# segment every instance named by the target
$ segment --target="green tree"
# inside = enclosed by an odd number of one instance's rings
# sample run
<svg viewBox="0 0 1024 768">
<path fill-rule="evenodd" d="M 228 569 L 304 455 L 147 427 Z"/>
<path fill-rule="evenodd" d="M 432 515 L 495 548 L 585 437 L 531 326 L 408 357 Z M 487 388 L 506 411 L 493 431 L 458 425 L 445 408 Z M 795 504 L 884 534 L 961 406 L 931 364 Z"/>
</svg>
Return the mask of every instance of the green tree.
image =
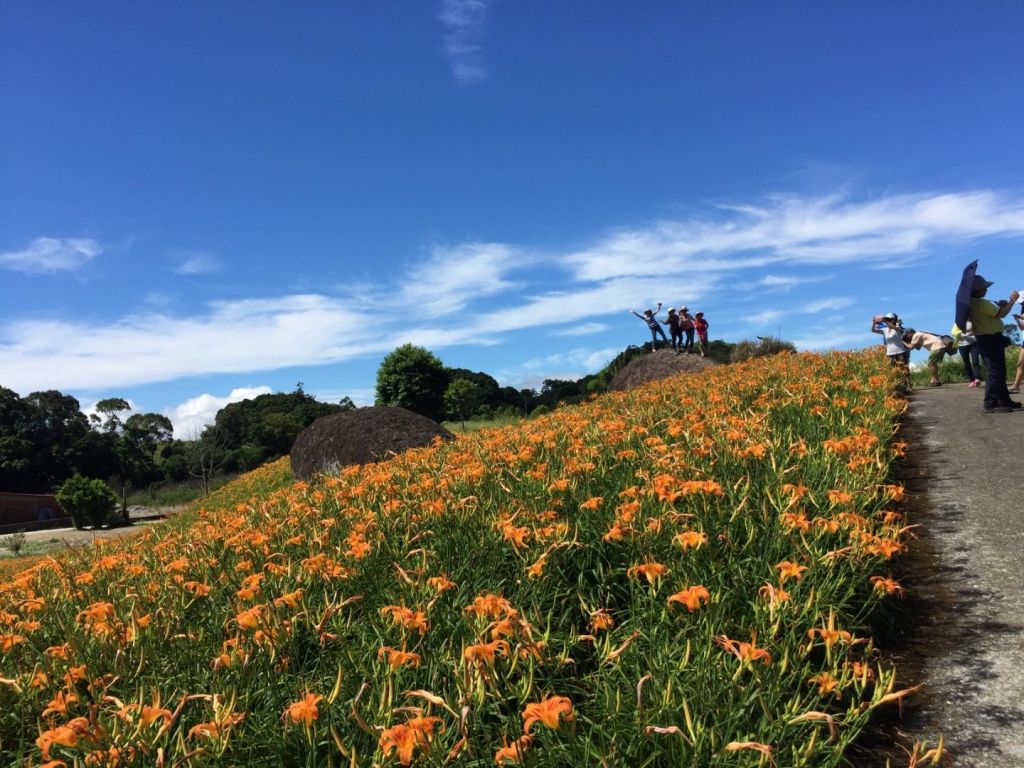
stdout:
<svg viewBox="0 0 1024 768">
<path fill-rule="evenodd" d="M 90 479 L 76 473 L 62 484 L 56 494 L 57 503 L 71 516 L 76 528 L 81 529 L 88 523 L 99 529 L 117 505 L 117 497 L 103 481 L 96 479 Z"/>
<path fill-rule="evenodd" d="M 108 433 L 119 433 L 123 425 L 119 416 L 121 412 L 132 410 L 130 404 L 124 398 L 108 398 L 98 401 L 94 407 L 96 412 L 90 416 L 90 421 L 95 428 Z"/>
<path fill-rule="evenodd" d="M 449 374 L 439 359 L 427 349 L 410 344 L 404 344 L 386 356 L 378 369 L 376 383 L 376 402 L 378 406 L 402 407 L 437 421 L 442 421 L 445 412 L 444 395 L 449 383 Z"/>
<path fill-rule="evenodd" d="M 473 415 L 481 403 L 483 394 L 479 386 L 466 378 L 459 378 L 450 383 L 444 393 L 444 403 L 446 413 L 449 419 L 461 421 L 463 431 L 465 431 L 465 420 Z"/>
</svg>

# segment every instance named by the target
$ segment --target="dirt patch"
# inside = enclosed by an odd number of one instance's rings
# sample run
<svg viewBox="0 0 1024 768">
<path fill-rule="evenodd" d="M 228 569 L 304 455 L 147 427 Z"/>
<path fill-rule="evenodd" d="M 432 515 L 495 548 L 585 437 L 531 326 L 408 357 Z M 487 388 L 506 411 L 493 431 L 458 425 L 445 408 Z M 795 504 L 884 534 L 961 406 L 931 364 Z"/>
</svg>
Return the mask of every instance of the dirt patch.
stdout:
<svg viewBox="0 0 1024 768">
<path fill-rule="evenodd" d="M 307 479 L 318 473 L 334 471 L 344 466 L 377 462 L 412 448 L 430 445 L 435 439 L 454 440 L 454 435 L 430 419 L 402 408 L 392 407 L 368 407 L 322 417 L 300 433 L 293 446 L 290 458 L 293 473 L 296 478 Z"/>
<path fill-rule="evenodd" d="M 632 361 L 616 374 L 610 385 L 611 391 L 624 391 L 645 383 L 666 378 L 681 373 L 698 373 L 719 364 L 709 358 L 696 354 L 676 353 L 669 349 L 662 349 L 643 356 Z"/>
</svg>

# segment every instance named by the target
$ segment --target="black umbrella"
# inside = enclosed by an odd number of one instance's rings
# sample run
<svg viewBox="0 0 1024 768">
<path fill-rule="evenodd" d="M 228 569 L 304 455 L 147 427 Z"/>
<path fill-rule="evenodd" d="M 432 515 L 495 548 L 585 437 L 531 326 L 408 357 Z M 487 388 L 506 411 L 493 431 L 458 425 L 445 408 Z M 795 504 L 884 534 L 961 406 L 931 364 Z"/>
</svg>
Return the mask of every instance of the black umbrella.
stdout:
<svg viewBox="0 0 1024 768">
<path fill-rule="evenodd" d="M 974 279 L 977 269 L 978 261 L 974 260 L 964 268 L 962 279 L 956 294 L 955 309 L 955 321 L 957 326 L 963 331 L 965 331 L 970 311 Z"/>
</svg>

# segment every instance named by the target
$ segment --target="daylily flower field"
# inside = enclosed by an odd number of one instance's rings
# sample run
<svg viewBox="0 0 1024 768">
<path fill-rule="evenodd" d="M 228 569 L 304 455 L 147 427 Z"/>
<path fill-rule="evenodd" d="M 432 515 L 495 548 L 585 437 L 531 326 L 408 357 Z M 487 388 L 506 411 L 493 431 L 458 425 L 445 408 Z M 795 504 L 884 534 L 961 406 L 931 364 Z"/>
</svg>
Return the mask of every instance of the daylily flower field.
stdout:
<svg viewBox="0 0 1024 768">
<path fill-rule="evenodd" d="M 891 578 L 890 560 L 905 547 L 900 487 L 890 483 L 890 464 L 904 447 L 892 438 L 904 405 L 884 357 L 875 353 L 784 356 L 668 380 L 501 429 L 485 431 L 314 483 L 292 483 L 285 459 L 251 473 L 208 499 L 203 510 L 125 540 L 48 558 L 0 585 L 0 764 L 40 766 L 363 766 L 392 764 L 474 766 L 837 766 L 850 764 L 849 748 L 879 707 L 901 699 L 867 632 L 874 610 L 901 587 Z"/>
</svg>

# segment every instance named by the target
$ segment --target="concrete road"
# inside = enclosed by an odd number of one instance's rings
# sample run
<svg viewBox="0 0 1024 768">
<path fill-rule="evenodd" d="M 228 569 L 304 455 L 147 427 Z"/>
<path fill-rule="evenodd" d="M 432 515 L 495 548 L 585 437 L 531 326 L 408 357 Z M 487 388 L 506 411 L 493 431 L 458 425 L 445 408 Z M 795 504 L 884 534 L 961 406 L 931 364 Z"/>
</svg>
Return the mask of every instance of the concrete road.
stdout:
<svg viewBox="0 0 1024 768">
<path fill-rule="evenodd" d="M 905 618 L 906 646 L 898 651 L 896 660 L 903 684 L 925 683 L 923 694 L 913 699 L 900 726 L 909 740 L 926 738 L 933 744 L 938 731 L 944 734 L 955 765 L 965 768 L 1019 768 L 1024 765 L 1024 413 L 983 414 L 981 392 L 962 384 L 914 392 L 904 437 L 910 444 L 905 480 L 910 492 L 910 523 L 922 525 L 902 566 L 908 612 Z"/>
</svg>

